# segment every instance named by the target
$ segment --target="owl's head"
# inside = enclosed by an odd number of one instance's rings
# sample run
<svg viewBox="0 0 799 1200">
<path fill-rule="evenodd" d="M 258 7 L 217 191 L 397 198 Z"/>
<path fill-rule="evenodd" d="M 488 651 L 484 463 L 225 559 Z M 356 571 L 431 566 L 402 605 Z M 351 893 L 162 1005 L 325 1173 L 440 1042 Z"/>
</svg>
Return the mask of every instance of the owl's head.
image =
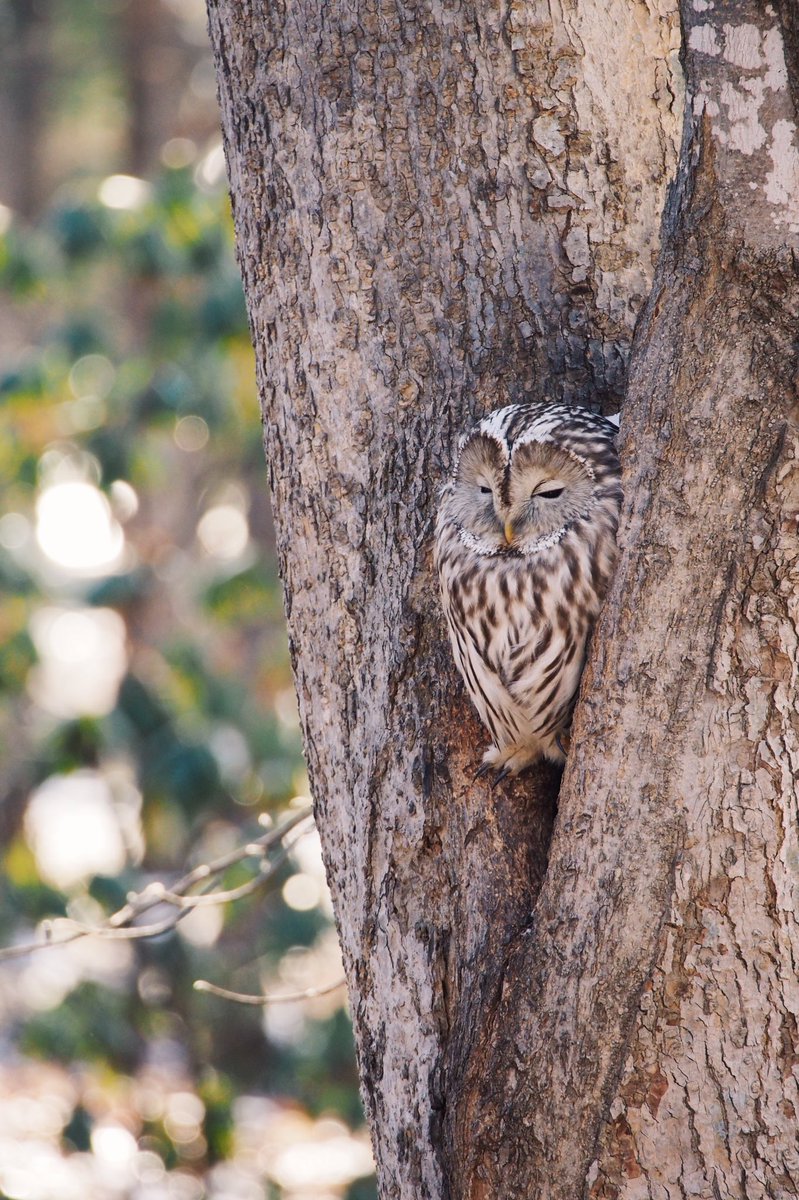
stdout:
<svg viewBox="0 0 799 1200">
<path fill-rule="evenodd" d="M 588 515 L 611 458 L 618 467 L 612 440 L 615 429 L 601 417 L 581 412 L 579 420 L 594 425 L 590 430 L 575 430 L 575 447 L 564 444 L 570 438 L 558 436 L 560 430 L 552 425 L 556 410 L 550 408 L 540 422 L 527 421 L 514 431 L 512 418 L 498 419 L 511 409 L 487 417 L 464 441 L 446 502 L 448 516 L 460 527 L 462 537 L 473 550 L 484 555 L 508 555 L 532 553 L 551 537 L 555 540 L 579 517 Z M 589 452 L 593 444 L 600 452 L 599 458 Z"/>
</svg>

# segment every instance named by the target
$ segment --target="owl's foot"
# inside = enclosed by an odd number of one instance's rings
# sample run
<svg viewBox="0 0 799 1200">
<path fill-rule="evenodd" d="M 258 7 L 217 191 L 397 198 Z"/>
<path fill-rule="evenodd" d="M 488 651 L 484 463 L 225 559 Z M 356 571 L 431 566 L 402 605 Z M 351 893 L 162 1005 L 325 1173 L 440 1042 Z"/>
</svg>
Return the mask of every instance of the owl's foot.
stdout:
<svg viewBox="0 0 799 1200">
<path fill-rule="evenodd" d="M 482 778 L 492 771 L 496 772 L 491 784 L 492 789 L 505 778 L 517 775 L 542 758 L 561 765 L 565 762 L 570 746 L 570 736 L 568 732 L 562 732 L 555 737 L 547 739 L 545 743 L 538 742 L 522 744 L 512 744 L 501 749 L 494 746 L 489 747 L 483 755 L 483 761 L 475 776 L 475 780 Z"/>
<path fill-rule="evenodd" d="M 541 748 L 521 745 L 511 745 L 500 749 L 494 746 L 489 747 L 484 754 L 482 764 L 476 774 L 475 779 L 480 779 L 492 771 L 496 772 L 491 784 L 492 789 L 499 783 L 510 775 L 517 775 L 541 757 Z"/>
<path fill-rule="evenodd" d="M 499 767 L 492 762 L 484 762 L 475 774 L 474 778 L 475 782 L 495 770 L 496 773 L 490 783 L 491 791 L 504 779 L 511 774 L 510 768 L 503 766 Z"/>
</svg>

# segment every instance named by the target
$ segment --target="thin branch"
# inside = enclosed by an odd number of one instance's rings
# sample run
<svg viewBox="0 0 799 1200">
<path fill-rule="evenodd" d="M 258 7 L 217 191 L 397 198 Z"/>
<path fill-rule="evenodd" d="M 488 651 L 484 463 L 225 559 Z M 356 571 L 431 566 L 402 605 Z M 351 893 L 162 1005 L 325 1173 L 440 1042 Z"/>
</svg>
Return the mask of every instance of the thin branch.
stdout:
<svg viewBox="0 0 799 1200">
<path fill-rule="evenodd" d="M 251 894 L 268 882 L 283 865 L 294 846 L 309 830 L 304 829 L 271 860 L 265 861 L 269 851 L 283 842 L 287 835 L 303 823 L 312 819 L 312 808 L 306 806 L 260 837 L 188 872 L 169 889 L 161 882 L 151 883 L 139 893 L 130 894 L 126 905 L 111 916 L 100 926 L 90 926 L 70 918 L 59 918 L 42 924 L 42 939 L 0 950 L 0 962 L 18 958 L 49 946 L 63 946 L 80 938 L 92 936 L 108 939 L 134 940 L 159 936 L 170 931 L 196 908 L 204 905 L 228 903 Z M 207 885 L 229 868 L 249 858 L 261 859 L 258 875 L 235 888 L 204 892 L 194 895 L 187 895 L 190 889 L 201 883 Z M 176 910 L 161 921 L 140 925 L 131 925 L 134 920 L 160 904 L 169 904 Z M 64 931 L 54 937 L 56 929 Z"/>
<path fill-rule="evenodd" d="M 281 842 L 286 835 L 304 821 L 312 818 L 312 807 L 306 806 L 290 816 L 283 823 L 261 837 L 223 855 L 209 863 L 200 865 L 179 879 L 169 890 L 172 896 L 184 896 L 194 885 L 203 882 L 250 857 L 263 858 L 273 846 Z M 110 918 L 108 922 L 118 925 L 123 925 L 163 901 L 166 889 L 162 883 L 153 883 L 141 893 L 129 897 L 129 903 Z"/>
<path fill-rule="evenodd" d="M 291 841 L 278 856 L 267 865 L 262 863 L 259 875 L 235 888 L 189 896 L 182 896 L 173 890 L 164 890 L 162 897 L 163 902 L 170 903 L 183 910 L 190 911 L 199 907 L 229 903 L 247 896 L 256 891 L 275 874 L 286 861 L 291 851 L 304 834 L 304 832 Z"/>
<path fill-rule="evenodd" d="M 280 1003 L 301 1001 L 314 998 L 328 994 L 345 985 L 346 981 L 344 976 L 327 985 L 279 995 L 257 995 L 241 993 L 220 987 L 205 980 L 197 980 L 194 984 L 194 989 L 200 992 L 212 994 L 221 998 L 241 1004 L 253 1006 L 263 1006 Z"/>
</svg>

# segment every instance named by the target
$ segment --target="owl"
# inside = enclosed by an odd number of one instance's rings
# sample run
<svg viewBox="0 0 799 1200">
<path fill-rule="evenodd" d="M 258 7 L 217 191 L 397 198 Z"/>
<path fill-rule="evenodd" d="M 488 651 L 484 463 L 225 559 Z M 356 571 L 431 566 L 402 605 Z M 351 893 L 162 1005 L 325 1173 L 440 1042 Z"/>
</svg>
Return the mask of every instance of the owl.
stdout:
<svg viewBox="0 0 799 1200">
<path fill-rule="evenodd" d="M 614 444 L 616 424 L 586 409 L 560 404 L 515 404 L 489 413 L 462 441 L 453 476 L 443 490 L 435 534 L 435 560 L 455 661 L 493 745 L 486 751 L 479 774 L 495 768 L 498 779 L 520 771 L 541 757 L 561 763 L 589 637 L 614 566 L 621 495 L 619 458 Z"/>
</svg>

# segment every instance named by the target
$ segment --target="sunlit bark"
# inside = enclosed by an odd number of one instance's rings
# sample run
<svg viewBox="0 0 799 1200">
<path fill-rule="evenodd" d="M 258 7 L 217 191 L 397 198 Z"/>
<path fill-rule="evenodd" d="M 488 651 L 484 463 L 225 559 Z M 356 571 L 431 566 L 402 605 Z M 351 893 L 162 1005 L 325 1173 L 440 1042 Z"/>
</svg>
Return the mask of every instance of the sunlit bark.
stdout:
<svg viewBox="0 0 799 1200">
<path fill-rule="evenodd" d="M 797 996 L 792 973 L 796 641 L 794 425 L 799 185 L 792 19 L 747 0 L 684 7 L 682 34 L 689 110 L 677 168 L 684 90 L 677 5 L 653 0 L 492 4 L 268 4 L 209 0 L 238 242 L 256 348 L 291 643 L 316 808 L 346 963 L 363 1086 L 384 1197 L 664 1197 L 799 1195 L 791 1138 Z M 545 768 L 493 793 L 470 780 L 484 744 L 450 664 L 430 570 L 429 539 L 437 486 L 471 417 L 509 398 L 563 398 L 615 409 L 628 388 L 623 427 L 627 498 L 621 565 L 597 635 L 550 846 L 558 774 Z M 651 290 L 628 374 L 633 324 Z"/>
</svg>

